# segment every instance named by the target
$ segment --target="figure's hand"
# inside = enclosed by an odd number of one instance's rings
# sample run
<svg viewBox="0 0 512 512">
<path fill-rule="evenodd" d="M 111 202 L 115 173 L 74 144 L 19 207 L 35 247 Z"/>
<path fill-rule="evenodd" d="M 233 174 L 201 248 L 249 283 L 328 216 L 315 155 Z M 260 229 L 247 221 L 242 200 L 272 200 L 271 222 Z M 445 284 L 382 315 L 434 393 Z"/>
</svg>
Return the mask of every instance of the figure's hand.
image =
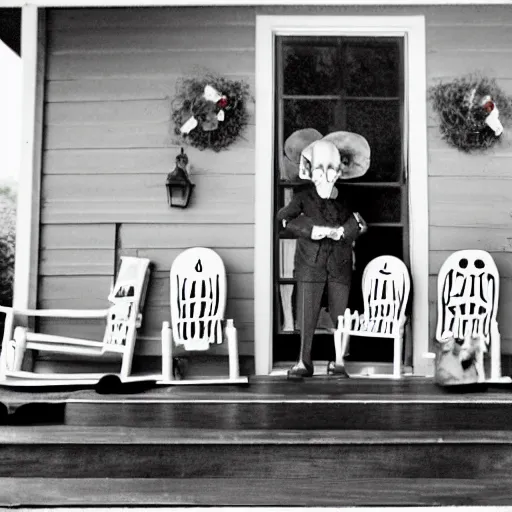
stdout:
<svg viewBox="0 0 512 512">
<path fill-rule="evenodd" d="M 340 228 L 331 229 L 329 234 L 327 236 L 333 240 L 338 241 L 344 236 L 344 228 L 342 227 L 338 227 Z"/>
<path fill-rule="evenodd" d="M 330 231 L 330 228 L 326 228 L 321 226 L 313 226 L 311 234 L 311 239 L 314 240 L 320 240 L 326 237 Z"/>
<path fill-rule="evenodd" d="M 356 219 L 359 225 L 360 230 L 360 234 L 366 233 L 368 229 L 367 223 L 365 221 L 362 217 L 358 212 L 354 212 L 354 216 Z"/>
</svg>

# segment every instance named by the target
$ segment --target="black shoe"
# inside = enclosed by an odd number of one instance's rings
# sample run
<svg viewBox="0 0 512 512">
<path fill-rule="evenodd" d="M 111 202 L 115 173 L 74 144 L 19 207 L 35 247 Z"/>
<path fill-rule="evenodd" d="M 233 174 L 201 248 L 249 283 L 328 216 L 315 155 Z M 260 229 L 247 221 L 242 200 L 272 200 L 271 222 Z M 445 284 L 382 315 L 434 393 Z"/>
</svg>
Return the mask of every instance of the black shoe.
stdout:
<svg viewBox="0 0 512 512">
<path fill-rule="evenodd" d="M 349 376 L 347 372 L 346 371 L 344 364 L 336 364 L 336 362 L 332 361 L 331 360 L 328 364 L 327 369 L 327 374 L 330 375 L 332 374 L 341 377 L 349 378 Z"/>
<path fill-rule="evenodd" d="M 309 377 L 313 376 L 314 370 L 313 365 L 303 362 L 299 362 L 290 369 L 287 374 L 289 380 L 299 380 L 305 377 Z"/>
</svg>

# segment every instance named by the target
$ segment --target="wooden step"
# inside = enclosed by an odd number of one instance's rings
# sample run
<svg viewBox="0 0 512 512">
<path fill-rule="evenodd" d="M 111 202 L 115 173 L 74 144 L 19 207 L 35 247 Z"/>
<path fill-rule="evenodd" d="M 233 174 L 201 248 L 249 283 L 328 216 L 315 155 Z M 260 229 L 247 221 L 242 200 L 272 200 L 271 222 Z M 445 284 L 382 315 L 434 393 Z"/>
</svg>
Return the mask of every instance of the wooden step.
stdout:
<svg viewBox="0 0 512 512">
<path fill-rule="evenodd" d="M 508 431 L 467 431 L 429 432 L 393 431 L 266 431 L 256 430 L 234 431 L 199 429 L 100 427 L 46 427 L 6 428 L 1 431 L 0 506 L 117 506 L 140 505 L 185 506 L 296 506 L 457 505 L 508 504 L 512 498 L 512 482 L 510 463 L 512 459 L 512 433 Z"/>
<path fill-rule="evenodd" d="M 131 401 L 124 403 L 68 403 L 66 407 L 66 421 L 68 425 L 87 426 L 119 426 L 191 429 L 197 428 L 229 430 L 236 429 L 260 429 L 283 430 L 297 429 L 314 430 L 320 429 L 335 430 L 378 430 L 441 431 L 453 429 L 482 430 L 483 426 L 489 430 L 508 430 L 512 424 L 512 403 L 451 403 L 435 402 L 425 403 L 370 401 L 363 403 L 338 401 L 285 402 L 238 402 L 230 403 L 208 402 L 157 402 L 147 403 Z"/>
<path fill-rule="evenodd" d="M 335 507 L 336 512 L 341 507 L 376 507 L 419 506 L 423 512 L 425 506 L 459 506 L 468 511 L 467 506 L 493 506 L 492 512 L 496 512 L 496 506 L 509 505 L 511 501 L 510 482 L 497 481 L 493 478 L 466 479 L 424 478 L 397 478 L 342 480 L 334 478 L 321 481 L 311 476 L 311 470 L 301 479 L 190 478 L 184 479 L 154 478 L 133 479 L 129 478 L 107 479 L 96 478 L 78 479 L 61 479 L 49 478 L 23 479 L 13 478 L 0 480 L 0 489 L 9 489 L 8 494 L 13 500 L 6 501 L 0 493 L 0 506 L 19 508 L 34 503 L 50 507 L 95 507 L 159 507 L 240 507 L 256 506 L 287 507 Z"/>
</svg>

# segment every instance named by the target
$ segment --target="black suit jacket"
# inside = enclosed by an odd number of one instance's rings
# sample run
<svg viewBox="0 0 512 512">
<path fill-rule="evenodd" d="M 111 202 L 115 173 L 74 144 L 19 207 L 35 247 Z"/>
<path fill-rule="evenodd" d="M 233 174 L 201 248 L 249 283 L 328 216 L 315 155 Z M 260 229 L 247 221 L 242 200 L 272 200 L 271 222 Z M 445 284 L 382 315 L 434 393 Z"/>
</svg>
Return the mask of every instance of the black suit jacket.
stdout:
<svg viewBox="0 0 512 512">
<path fill-rule="evenodd" d="M 360 234 L 360 226 L 346 201 L 338 195 L 337 199 L 324 199 L 319 196 L 313 184 L 295 193 L 290 203 L 277 212 L 277 219 L 280 223 L 285 219 L 287 231 L 298 237 L 294 263 L 294 277 L 299 281 L 322 282 L 329 280 L 346 284 L 350 284 L 352 272 L 352 249 L 353 243 Z M 345 233 L 343 238 L 338 241 L 327 238 L 319 240 L 311 240 L 311 234 L 313 226 L 323 226 L 336 228 L 343 226 Z"/>
</svg>

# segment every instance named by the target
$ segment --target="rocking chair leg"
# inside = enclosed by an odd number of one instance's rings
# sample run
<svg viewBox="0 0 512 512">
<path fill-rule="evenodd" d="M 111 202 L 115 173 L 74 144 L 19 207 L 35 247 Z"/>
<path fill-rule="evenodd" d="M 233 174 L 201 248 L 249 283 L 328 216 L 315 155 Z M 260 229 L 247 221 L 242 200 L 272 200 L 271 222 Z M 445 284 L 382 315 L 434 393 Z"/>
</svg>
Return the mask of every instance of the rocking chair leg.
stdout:
<svg viewBox="0 0 512 512">
<path fill-rule="evenodd" d="M 232 319 L 228 319 L 227 324 L 225 329 L 225 333 L 228 346 L 229 370 L 229 376 L 230 380 L 238 379 L 240 375 L 239 362 L 237 332 Z"/>
<path fill-rule="evenodd" d="M 8 349 L 7 343 L 11 343 L 9 341 L 7 342 L 3 342 L 2 347 L 2 349 L 0 353 L 0 380 L 4 380 L 6 375 L 7 367 L 7 362 L 6 357 Z"/>
<path fill-rule="evenodd" d="M 12 346 L 13 342 L 13 333 L 14 315 L 12 312 L 8 312 L 5 317 L 4 331 L 1 350 L 0 355 L 0 379 L 5 380 L 6 371 L 11 368 L 9 368 L 11 361 L 8 360 L 11 352 L 14 348 Z"/>
<path fill-rule="evenodd" d="M 343 365 L 344 363 L 344 358 L 347 351 L 348 346 L 350 338 L 350 336 L 348 332 L 344 332 L 342 337 L 341 346 L 341 361 Z"/>
<path fill-rule="evenodd" d="M 339 375 L 348 376 L 345 368 L 344 359 L 349 340 L 349 334 L 345 332 L 338 328 L 334 333 L 335 359 L 334 363 L 331 362 L 328 367 L 328 373 Z"/>
<path fill-rule="evenodd" d="M 12 371 L 21 371 L 26 348 L 26 328 L 20 326 L 15 328 L 14 333 L 13 339 L 14 351 L 14 355 L 12 363 Z"/>
<path fill-rule="evenodd" d="M 133 348 L 132 350 L 124 354 L 123 357 L 120 374 L 121 380 L 125 379 L 129 377 L 131 373 L 132 364 L 133 352 Z"/>
<path fill-rule="evenodd" d="M 490 358 L 491 364 L 490 375 L 491 379 L 497 379 L 501 378 L 501 345 L 500 334 L 496 328 L 492 334 L 491 338 L 490 351 Z"/>
<path fill-rule="evenodd" d="M 393 378 L 398 379 L 401 377 L 401 358 L 402 356 L 401 351 L 402 339 L 399 335 L 394 338 L 394 344 L 393 367 Z"/>
<path fill-rule="evenodd" d="M 342 333 L 338 328 L 334 333 L 334 339 L 335 357 L 335 361 L 336 365 L 343 365 L 342 341 Z M 343 335 L 345 334 L 344 332 Z"/>
<path fill-rule="evenodd" d="M 130 376 L 132 368 L 132 363 L 134 354 L 134 337 L 135 333 L 133 332 L 136 329 L 132 326 L 130 326 L 130 331 L 132 331 L 128 333 L 126 343 L 128 344 L 125 348 L 125 353 L 123 354 L 120 375 L 121 381 L 128 378 Z M 132 339 L 133 341 L 128 341 Z"/>
<path fill-rule="evenodd" d="M 172 332 L 170 327 L 170 323 L 166 321 L 167 322 L 163 322 L 161 337 L 162 345 L 162 376 L 163 380 L 168 381 L 173 381 L 173 370 L 172 341 Z"/>
</svg>

